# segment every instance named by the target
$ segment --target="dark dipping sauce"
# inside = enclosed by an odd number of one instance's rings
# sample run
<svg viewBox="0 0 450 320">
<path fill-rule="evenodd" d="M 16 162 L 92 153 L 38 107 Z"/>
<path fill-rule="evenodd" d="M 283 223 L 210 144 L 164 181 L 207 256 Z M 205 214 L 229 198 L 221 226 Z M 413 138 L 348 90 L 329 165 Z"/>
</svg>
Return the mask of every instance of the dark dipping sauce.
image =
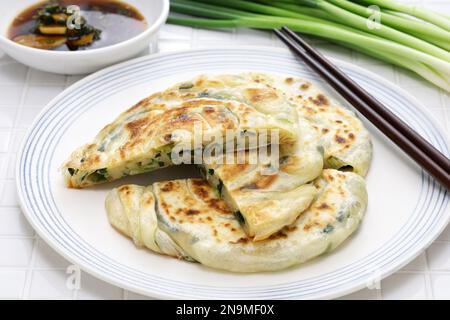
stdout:
<svg viewBox="0 0 450 320">
<path fill-rule="evenodd" d="M 36 26 L 37 22 L 36 17 L 37 12 L 47 5 L 56 3 L 62 6 L 78 5 L 81 10 L 81 16 L 86 20 L 88 24 L 100 30 L 101 31 L 99 39 L 87 45 L 81 46 L 74 48 L 69 48 L 66 44 L 47 50 L 60 51 L 87 50 L 100 48 L 110 46 L 132 38 L 146 30 L 148 25 L 143 15 L 134 7 L 124 2 L 111 0 L 62 0 L 58 1 L 46 1 L 40 2 L 26 9 L 17 16 L 13 21 L 8 31 L 8 38 L 14 41 L 17 36 L 35 34 Z"/>
</svg>

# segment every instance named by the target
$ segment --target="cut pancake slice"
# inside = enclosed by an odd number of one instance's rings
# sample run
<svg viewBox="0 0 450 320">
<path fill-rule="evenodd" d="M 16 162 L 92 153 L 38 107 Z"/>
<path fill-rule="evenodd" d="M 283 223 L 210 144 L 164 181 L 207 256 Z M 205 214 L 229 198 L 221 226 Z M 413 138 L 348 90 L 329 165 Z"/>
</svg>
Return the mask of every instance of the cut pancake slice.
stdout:
<svg viewBox="0 0 450 320">
<path fill-rule="evenodd" d="M 276 87 L 279 91 L 284 93 L 287 99 L 296 106 L 299 118 L 307 119 L 317 131 L 320 137 L 319 144 L 323 147 L 324 153 L 324 163 L 325 167 L 354 172 L 365 177 L 369 168 L 372 156 L 372 146 L 369 133 L 353 111 L 345 107 L 338 101 L 325 93 L 326 91 L 318 85 L 307 80 L 295 77 L 270 75 L 259 73 L 255 73 L 250 75 L 253 80 L 261 84 L 265 84 L 269 87 Z"/>
<path fill-rule="evenodd" d="M 208 159 L 201 167 L 202 174 L 222 197 L 237 216 L 248 236 L 256 241 L 266 239 L 287 225 L 291 224 L 312 202 L 316 194 L 316 189 L 309 183 L 319 176 L 323 167 L 323 157 L 322 150 L 318 142 L 319 138 L 315 129 L 305 119 L 299 119 L 298 132 L 298 139 L 295 144 L 277 146 L 279 153 L 271 159 L 277 163 L 265 162 L 259 156 L 261 150 L 250 150 L 245 152 L 244 160 L 239 164 L 236 153 L 230 164 L 225 158 L 229 155 Z M 266 149 L 272 150 L 273 145 Z M 252 163 L 250 159 L 258 160 Z M 274 155 L 269 154 L 268 158 Z"/>
<path fill-rule="evenodd" d="M 367 196 L 364 179 L 357 174 L 328 169 L 312 183 L 317 192 L 317 196 L 313 203 L 290 225 L 262 241 L 253 241 L 246 234 L 234 214 L 208 183 L 200 179 L 178 180 L 154 183 L 153 188 L 127 185 L 113 190 L 106 199 L 106 206 L 111 224 L 134 240 L 137 245 L 146 247 L 156 252 L 198 262 L 213 268 L 237 272 L 255 272 L 280 270 L 303 262 L 334 249 L 356 230 L 364 214 L 367 203 Z M 170 238 L 170 245 L 162 244 L 158 238 L 161 233 L 165 235 L 166 243 Z M 144 219 L 145 223 L 136 223 Z"/>
<path fill-rule="evenodd" d="M 243 103 L 253 108 L 260 113 L 266 115 L 273 127 L 280 128 L 280 143 L 292 143 L 296 141 L 297 114 L 293 103 L 287 99 L 285 94 L 273 86 L 269 86 L 264 83 L 259 83 L 254 76 L 260 73 L 241 73 L 239 74 L 211 75 L 200 75 L 194 78 L 184 82 L 178 83 L 164 91 L 156 93 L 143 100 L 138 103 L 131 109 L 133 113 L 137 113 L 146 112 L 155 105 L 160 105 L 166 108 L 171 108 L 176 107 L 182 102 L 200 98 L 212 99 L 222 101 L 234 101 Z"/>
<path fill-rule="evenodd" d="M 265 131 L 270 138 L 272 130 L 276 130 L 281 138 L 286 130 L 276 124 L 271 115 L 267 115 L 244 103 L 230 100 L 220 100 L 201 98 L 182 102 L 176 107 L 169 108 L 162 103 L 153 105 L 149 110 L 131 109 L 103 129 L 96 137 L 92 143 L 83 146 L 76 150 L 64 164 L 62 169 L 67 187 L 81 188 L 104 182 L 111 181 L 126 176 L 150 171 L 173 164 L 170 157 L 172 149 L 175 145 L 192 144 L 194 137 L 199 131 L 203 138 L 200 142 L 204 146 L 212 142 L 215 137 L 223 137 L 222 142 L 226 144 L 230 130 L 236 136 L 251 132 L 255 134 Z M 234 141 L 237 139 L 232 135 Z"/>
<path fill-rule="evenodd" d="M 172 239 L 168 234 L 158 227 L 155 205 L 155 199 L 151 186 L 147 187 L 143 187 L 135 185 L 125 185 L 111 191 L 108 195 L 105 203 L 109 220 L 116 229 L 125 235 L 131 237 L 137 246 L 143 246 L 155 252 L 187 260 L 191 259 Z"/>
</svg>

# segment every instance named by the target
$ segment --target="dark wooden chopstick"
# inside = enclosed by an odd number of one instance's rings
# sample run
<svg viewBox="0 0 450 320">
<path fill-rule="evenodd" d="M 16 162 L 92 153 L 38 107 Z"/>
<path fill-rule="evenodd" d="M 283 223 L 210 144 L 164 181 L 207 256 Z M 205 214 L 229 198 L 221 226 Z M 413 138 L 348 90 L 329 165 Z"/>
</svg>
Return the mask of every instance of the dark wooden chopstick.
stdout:
<svg viewBox="0 0 450 320">
<path fill-rule="evenodd" d="M 437 180 L 448 190 L 450 190 L 450 160 L 441 153 L 400 119 L 362 88 L 349 78 L 330 62 L 298 36 L 287 28 L 280 30 L 274 30 L 275 34 L 305 62 L 310 67 L 315 71 L 362 114 L 399 147 L 404 151 Z"/>
<path fill-rule="evenodd" d="M 284 27 L 283 26 L 282 31 L 293 39 L 308 53 L 339 80 L 351 90 L 356 93 L 374 110 L 393 125 L 405 136 L 420 148 L 423 150 L 430 150 L 430 156 L 445 169 L 450 173 L 450 160 L 446 157 L 427 141 L 423 137 L 418 134 L 409 126 L 371 95 L 350 78 L 347 76 L 328 60 L 319 52 L 312 47 L 303 39 L 288 28 Z"/>
</svg>

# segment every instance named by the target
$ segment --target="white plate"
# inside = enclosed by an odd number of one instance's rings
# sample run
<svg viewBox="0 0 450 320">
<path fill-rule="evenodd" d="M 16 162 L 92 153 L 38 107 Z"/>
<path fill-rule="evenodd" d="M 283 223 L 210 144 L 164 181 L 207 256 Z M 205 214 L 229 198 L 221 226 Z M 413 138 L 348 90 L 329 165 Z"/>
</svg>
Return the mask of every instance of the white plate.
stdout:
<svg viewBox="0 0 450 320">
<path fill-rule="evenodd" d="M 145 57 L 114 66 L 90 76 L 66 90 L 52 101 L 38 117 L 24 141 L 17 168 L 18 191 L 22 207 L 28 219 L 40 236 L 62 255 L 88 272 L 104 280 L 127 289 L 156 297 L 173 298 L 227 298 L 270 299 L 299 298 L 332 298 L 357 290 L 394 272 L 411 260 L 427 247 L 447 225 L 450 215 L 449 196 L 442 188 L 366 121 L 373 138 L 374 155 L 368 178 L 369 206 L 364 220 L 358 232 L 334 252 L 303 265 L 276 273 L 237 274 L 217 271 L 200 265 L 158 255 L 135 247 L 132 242 L 119 234 L 108 223 L 104 208 L 104 196 L 114 186 L 130 181 L 146 184 L 155 179 L 161 180 L 189 175 L 189 169 L 180 167 L 83 190 L 66 189 L 58 168 L 74 148 L 91 140 L 100 129 L 128 107 L 153 92 L 201 73 L 231 73 L 251 70 L 294 75 L 317 81 L 317 76 L 307 69 L 288 51 L 254 47 L 198 50 Z M 441 128 L 420 103 L 396 86 L 367 71 L 344 62 L 335 61 L 343 70 L 448 156 L 449 152 L 448 139 Z"/>
</svg>

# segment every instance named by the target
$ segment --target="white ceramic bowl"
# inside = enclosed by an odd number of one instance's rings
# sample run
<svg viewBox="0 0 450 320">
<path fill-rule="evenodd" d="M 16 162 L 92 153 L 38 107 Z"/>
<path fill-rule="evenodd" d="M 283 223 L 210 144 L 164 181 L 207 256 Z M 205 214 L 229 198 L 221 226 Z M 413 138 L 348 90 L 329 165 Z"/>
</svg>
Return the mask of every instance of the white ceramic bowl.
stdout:
<svg viewBox="0 0 450 320">
<path fill-rule="evenodd" d="M 2 0 L 0 3 L 0 48 L 10 56 L 18 61 L 31 67 L 49 72 L 63 74 L 84 74 L 96 71 L 109 65 L 134 57 L 147 48 L 152 40 L 156 40 L 156 36 L 159 29 L 166 21 L 169 11 L 169 0 L 123 0 L 136 7 L 145 17 L 149 24 L 148 28 L 142 33 L 130 39 L 117 44 L 101 48 L 83 51 L 75 51 L 71 52 L 44 50 L 27 47 L 16 43 L 7 38 L 7 32 L 9 27 L 15 16 L 28 7 L 40 1 L 38 0 L 22 0 L 8 1 Z"/>
</svg>

